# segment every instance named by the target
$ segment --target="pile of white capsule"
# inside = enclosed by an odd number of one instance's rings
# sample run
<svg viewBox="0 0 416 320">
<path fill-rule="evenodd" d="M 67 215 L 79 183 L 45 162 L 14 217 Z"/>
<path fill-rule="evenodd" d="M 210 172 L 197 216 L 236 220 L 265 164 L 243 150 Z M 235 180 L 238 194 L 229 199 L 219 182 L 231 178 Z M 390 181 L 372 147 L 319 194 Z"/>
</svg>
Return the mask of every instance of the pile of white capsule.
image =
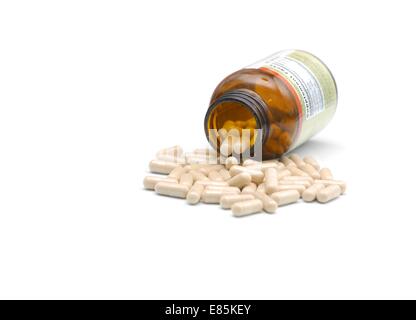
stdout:
<svg viewBox="0 0 416 320">
<path fill-rule="evenodd" d="M 259 161 L 247 159 L 241 165 L 236 157 L 218 157 L 215 151 L 208 149 L 198 149 L 191 153 L 184 153 L 180 146 L 174 146 L 157 152 L 156 158 L 150 162 L 149 167 L 150 171 L 159 175 L 145 176 L 143 183 L 145 189 L 153 190 L 162 195 L 186 199 L 188 203 L 194 205 L 200 202 L 210 204 L 219 204 L 224 209 L 231 209 L 233 216 L 239 217 L 261 212 L 274 213 L 278 207 L 297 202 L 301 198 L 306 202 L 311 202 L 316 200 L 321 203 L 326 203 L 345 193 L 347 184 L 343 181 L 334 180 L 331 171 L 327 168 L 321 168 L 317 161 L 313 157 L 307 156 L 303 158 L 294 153 L 283 157 L 279 160 Z"/>
</svg>

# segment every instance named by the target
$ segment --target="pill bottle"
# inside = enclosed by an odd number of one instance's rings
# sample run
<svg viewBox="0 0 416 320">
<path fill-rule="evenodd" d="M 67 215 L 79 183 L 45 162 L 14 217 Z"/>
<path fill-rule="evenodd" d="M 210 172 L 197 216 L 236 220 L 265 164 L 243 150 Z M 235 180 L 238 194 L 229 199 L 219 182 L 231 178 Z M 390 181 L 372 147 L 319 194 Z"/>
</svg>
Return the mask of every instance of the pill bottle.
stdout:
<svg viewBox="0 0 416 320">
<path fill-rule="evenodd" d="M 277 158 L 302 144 L 326 126 L 335 113 L 337 102 L 337 89 L 335 81 L 330 71 L 322 61 L 310 53 L 299 50 L 284 50 L 276 53 L 229 75 L 218 85 L 212 95 L 209 107 L 206 114 L 204 122 L 205 133 L 210 144 L 219 150 L 224 138 L 220 132 L 252 130 L 249 141 L 249 149 L 253 150 L 255 144 L 261 144 L 262 160 Z"/>
</svg>

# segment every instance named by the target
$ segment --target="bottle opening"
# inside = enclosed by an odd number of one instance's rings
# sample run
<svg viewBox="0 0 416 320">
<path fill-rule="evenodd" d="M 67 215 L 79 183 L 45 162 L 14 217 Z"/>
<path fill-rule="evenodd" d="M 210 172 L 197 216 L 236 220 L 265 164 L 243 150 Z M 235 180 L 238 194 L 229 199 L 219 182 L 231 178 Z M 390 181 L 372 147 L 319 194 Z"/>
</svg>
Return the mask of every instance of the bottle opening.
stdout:
<svg viewBox="0 0 416 320">
<path fill-rule="evenodd" d="M 216 106 L 212 111 L 208 120 L 208 128 L 216 130 L 218 133 L 218 137 L 209 137 L 210 141 L 214 138 L 223 139 L 222 135 L 228 133 L 233 136 L 243 136 L 243 130 L 248 130 L 250 137 L 250 146 L 253 145 L 256 139 L 256 131 L 259 127 L 255 116 L 249 108 L 243 104 L 235 101 L 225 101 L 216 105 Z"/>
<path fill-rule="evenodd" d="M 267 127 L 265 109 L 261 98 L 256 94 L 247 90 L 234 90 L 226 93 L 217 99 L 208 109 L 205 119 L 205 133 L 210 144 L 224 155 L 228 155 L 232 153 L 240 154 L 244 153 L 246 149 L 251 150 L 257 144 L 261 147 L 266 135 Z"/>
</svg>

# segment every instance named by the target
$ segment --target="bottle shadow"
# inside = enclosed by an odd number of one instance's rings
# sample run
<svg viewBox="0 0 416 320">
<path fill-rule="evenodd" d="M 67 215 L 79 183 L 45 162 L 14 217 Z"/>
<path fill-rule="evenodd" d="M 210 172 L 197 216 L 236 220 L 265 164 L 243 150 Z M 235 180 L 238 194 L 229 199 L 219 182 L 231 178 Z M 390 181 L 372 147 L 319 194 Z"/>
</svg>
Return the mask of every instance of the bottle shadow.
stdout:
<svg viewBox="0 0 416 320">
<path fill-rule="evenodd" d="M 342 146 L 331 141 L 326 140 L 322 139 L 311 139 L 306 142 L 292 151 L 293 152 L 298 153 L 303 156 L 308 155 L 312 155 L 312 156 L 316 155 L 323 156 L 323 157 L 332 155 L 335 153 L 342 152 L 345 148 Z"/>
</svg>

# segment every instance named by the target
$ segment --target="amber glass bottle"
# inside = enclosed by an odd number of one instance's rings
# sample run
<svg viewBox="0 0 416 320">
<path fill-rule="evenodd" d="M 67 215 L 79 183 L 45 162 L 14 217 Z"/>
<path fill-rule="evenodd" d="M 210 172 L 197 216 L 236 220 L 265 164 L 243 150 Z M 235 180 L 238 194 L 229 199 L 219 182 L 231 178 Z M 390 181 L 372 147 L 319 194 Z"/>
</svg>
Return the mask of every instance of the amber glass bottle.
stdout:
<svg viewBox="0 0 416 320">
<path fill-rule="evenodd" d="M 277 158 L 303 143 L 327 125 L 335 112 L 337 101 L 337 88 L 332 74 L 323 62 L 308 52 L 297 50 L 285 50 L 272 55 L 234 73 L 225 78 L 217 87 L 213 93 L 209 107 L 205 117 L 204 125 L 207 138 L 211 144 L 219 149 L 223 138 L 217 131 L 235 129 L 241 131 L 245 129 L 253 130 L 250 137 L 250 146 L 253 150 L 254 143 L 261 143 L 262 155 L 263 160 Z"/>
</svg>

